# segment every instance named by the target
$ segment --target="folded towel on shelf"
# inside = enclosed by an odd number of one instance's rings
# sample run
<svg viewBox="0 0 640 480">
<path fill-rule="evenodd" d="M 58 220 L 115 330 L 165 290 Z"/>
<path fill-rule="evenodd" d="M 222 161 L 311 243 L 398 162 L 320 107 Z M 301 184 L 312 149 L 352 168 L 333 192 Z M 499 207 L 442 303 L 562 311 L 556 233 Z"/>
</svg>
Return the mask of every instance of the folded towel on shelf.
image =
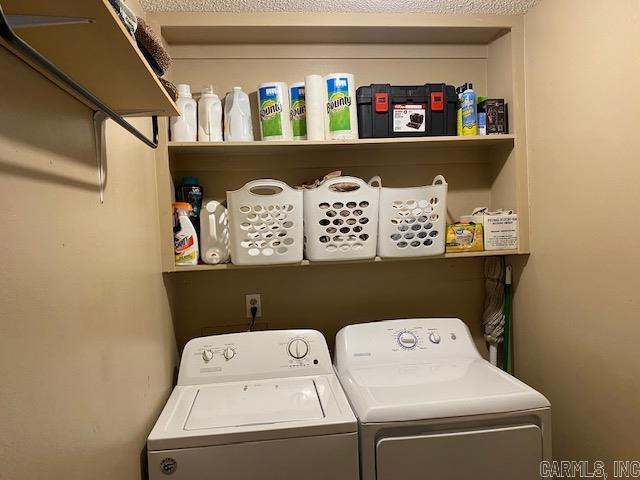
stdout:
<svg viewBox="0 0 640 480">
<path fill-rule="evenodd" d="M 134 36 L 137 26 L 137 18 L 134 12 L 125 4 L 123 0 L 109 0 L 109 2 L 114 9 L 118 15 L 121 21 L 129 33 L 130 35 Z"/>
<path fill-rule="evenodd" d="M 169 54 L 162 44 L 161 40 L 153 30 L 141 17 L 137 17 L 137 28 L 135 32 L 135 37 L 141 51 L 152 67 L 158 76 L 162 76 L 171 66 L 171 58 Z"/>
<path fill-rule="evenodd" d="M 176 85 L 169 81 L 165 79 L 161 78 L 159 78 L 159 80 L 162 85 L 169 94 L 171 98 L 175 101 L 177 100 L 177 89 Z"/>
</svg>

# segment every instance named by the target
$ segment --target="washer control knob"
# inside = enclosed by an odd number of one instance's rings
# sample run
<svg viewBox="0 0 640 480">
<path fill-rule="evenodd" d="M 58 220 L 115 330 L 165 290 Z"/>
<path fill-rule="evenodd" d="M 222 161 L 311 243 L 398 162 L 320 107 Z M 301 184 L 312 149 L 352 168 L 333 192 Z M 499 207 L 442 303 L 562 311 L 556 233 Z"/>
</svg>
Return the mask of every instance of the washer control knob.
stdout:
<svg viewBox="0 0 640 480">
<path fill-rule="evenodd" d="M 440 334 L 439 336 L 438 332 L 431 332 L 429 336 L 430 343 L 439 344 L 441 340 Z"/>
<path fill-rule="evenodd" d="M 415 334 L 409 331 L 403 331 L 398 335 L 397 340 L 400 346 L 405 349 L 412 349 L 417 346 L 418 340 Z"/>
<path fill-rule="evenodd" d="M 223 357 L 228 361 L 232 359 L 235 356 L 236 352 L 230 347 L 228 347 L 223 350 Z"/>
<path fill-rule="evenodd" d="M 208 362 L 212 360 L 213 356 L 213 352 L 209 349 L 204 349 L 202 353 L 202 357 L 205 362 Z"/>
<path fill-rule="evenodd" d="M 308 354 L 309 350 L 309 344 L 303 339 L 297 338 L 290 341 L 288 345 L 288 351 L 289 355 L 295 359 L 299 360 L 304 358 Z"/>
</svg>

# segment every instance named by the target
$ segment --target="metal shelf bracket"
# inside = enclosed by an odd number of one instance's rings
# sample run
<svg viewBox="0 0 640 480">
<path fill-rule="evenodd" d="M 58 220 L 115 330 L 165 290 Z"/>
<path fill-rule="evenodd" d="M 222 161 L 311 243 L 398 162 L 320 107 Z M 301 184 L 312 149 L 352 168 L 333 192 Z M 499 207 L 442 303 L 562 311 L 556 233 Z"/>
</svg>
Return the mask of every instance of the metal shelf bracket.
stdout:
<svg viewBox="0 0 640 480">
<path fill-rule="evenodd" d="M 151 140 L 132 125 L 120 114 L 113 110 L 94 95 L 38 52 L 15 33 L 12 27 L 20 28 L 63 25 L 82 23 L 92 23 L 93 19 L 81 18 L 10 15 L 6 17 L 0 4 L 0 37 L 8 45 L 43 72 L 50 76 L 86 100 L 89 104 L 94 106 L 94 122 L 96 138 L 96 150 L 101 203 L 104 199 L 104 187 L 106 183 L 106 162 L 104 140 L 104 123 L 108 117 L 149 147 L 154 149 L 158 148 L 158 123 L 156 114 L 151 116 L 153 132 Z"/>
</svg>

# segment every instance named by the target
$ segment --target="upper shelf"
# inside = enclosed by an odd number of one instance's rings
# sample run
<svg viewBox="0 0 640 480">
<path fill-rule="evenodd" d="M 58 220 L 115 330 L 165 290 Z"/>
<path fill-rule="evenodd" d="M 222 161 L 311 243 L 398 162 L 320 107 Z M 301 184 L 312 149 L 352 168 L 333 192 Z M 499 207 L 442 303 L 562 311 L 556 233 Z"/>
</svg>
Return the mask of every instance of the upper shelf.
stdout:
<svg viewBox="0 0 640 480">
<path fill-rule="evenodd" d="M 468 16 L 463 19 L 459 16 L 402 14 L 355 14 L 343 13 L 329 16 L 289 13 L 234 14 L 171 12 L 151 13 L 151 18 L 162 26 L 162 35 L 170 45 L 243 44 L 382 44 L 475 44 L 484 45 L 509 32 L 514 22 L 513 16 Z"/>
<path fill-rule="evenodd" d="M 354 27 L 339 26 L 321 27 L 280 26 L 276 30 L 271 26 L 257 26 L 239 28 L 235 26 L 166 26 L 162 28 L 163 37 L 171 44 L 277 44 L 303 43 L 308 44 L 351 43 L 378 44 L 383 40 L 387 43 L 412 44 L 487 44 L 508 31 L 498 27 L 493 28 L 465 27 L 458 28 L 438 27 L 370 27 L 366 26 Z"/>
<path fill-rule="evenodd" d="M 2 7 L 6 15 L 21 15 L 88 18 L 92 22 L 16 28 L 16 33 L 32 47 L 115 111 L 121 114 L 170 116 L 178 114 L 177 107 L 164 89 L 140 52 L 134 40 L 128 33 L 107 0 L 57 0 L 53 1 L 35 0 L 2 0 Z M 70 91 L 75 97 L 94 108 L 78 95 Z"/>
<path fill-rule="evenodd" d="M 469 136 L 410 137 L 406 138 L 381 138 L 335 141 L 270 141 L 236 142 L 169 142 L 168 147 L 171 155 L 204 155 L 209 156 L 250 155 L 272 155 L 289 153 L 370 150 L 377 150 L 396 151 L 400 149 L 433 148 L 481 148 L 492 147 L 500 145 L 513 146 L 515 135 Z"/>
</svg>

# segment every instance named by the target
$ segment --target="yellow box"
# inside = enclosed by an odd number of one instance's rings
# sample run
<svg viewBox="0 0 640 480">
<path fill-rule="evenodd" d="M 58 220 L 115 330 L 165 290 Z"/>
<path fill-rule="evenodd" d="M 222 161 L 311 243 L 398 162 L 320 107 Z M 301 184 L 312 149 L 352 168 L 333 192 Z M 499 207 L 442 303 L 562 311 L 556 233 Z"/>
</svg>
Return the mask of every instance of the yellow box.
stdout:
<svg viewBox="0 0 640 480">
<path fill-rule="evenodd" d="M 475 252 L 484 250 L 483 239 L 483 225 L 470 223 L 464 224 L 459 223 L 447 226 L 446 241 L 446 253 L 461 252 Z"/>
</svg>

